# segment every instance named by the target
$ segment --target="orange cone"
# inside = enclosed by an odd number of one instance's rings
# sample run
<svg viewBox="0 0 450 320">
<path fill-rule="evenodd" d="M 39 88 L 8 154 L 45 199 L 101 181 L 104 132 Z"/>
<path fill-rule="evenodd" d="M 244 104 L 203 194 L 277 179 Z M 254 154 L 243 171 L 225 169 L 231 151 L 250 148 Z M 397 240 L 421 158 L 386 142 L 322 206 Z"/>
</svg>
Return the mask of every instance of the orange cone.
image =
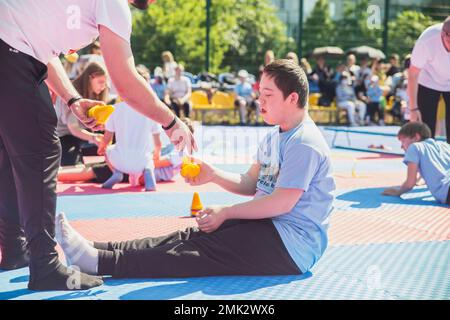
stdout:
<svg viewBox="0 0 450 320">
<path fill-rule="evenodd" d="M 196 216 L 198 215 L 201 210 L 203 210 L 203 206 L 200 199 L 199 194 L 196 192 L 194 192 L 194 193 L 191 206 L 191 216 L 195 217 Z"/>
</svg>

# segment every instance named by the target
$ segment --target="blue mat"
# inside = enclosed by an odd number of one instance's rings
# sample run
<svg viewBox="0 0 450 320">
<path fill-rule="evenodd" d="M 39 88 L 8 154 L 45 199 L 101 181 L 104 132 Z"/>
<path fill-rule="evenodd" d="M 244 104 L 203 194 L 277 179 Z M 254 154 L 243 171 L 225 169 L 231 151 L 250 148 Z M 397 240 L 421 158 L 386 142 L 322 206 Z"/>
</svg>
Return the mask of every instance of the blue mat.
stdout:
<svg viewBox="0 0 450 320">
<path fill-rule="evenodd" d="M 189 213 L 192 199 L 192 192 L 186 193 L 166 193 L 158 192 L 156 193 L 138 193 L 95 195 L 84 195 L 58 197 L 57 204 L 57 212 L 64 211 L 70 220 L 83 220 L 111 218 L 137 217 L 150 216 L 185 216 Z M 201 192 L 201 198 L 204 206 L 215 205 L 229 205 L 247 201 L 252 198 L 228 193 L 212 192 Z"/>
<path fill-rule="evenodd" d="M 328 249 L 316 267 L 309 273 L 299 276 L 253 277 L 214 277 L 179 279 L 106 280 L 105 285 L 88 291 L 80 292 L 32 292 L 25 289 L 28 278 L 26 269 L 0 273 L 0 299 L 71 299 L 113 299 L 132 300 L 147 299 L 258 299 L 267 300 L 278 299 L 450 299 L 450 271 L 449 267 L 450 242 L 424 242 L 422 243 L 376 244 L 370 245 L 333 247 Z"/>
<path fill-rule="evenodd" d="M 379 209 L 384 210 L 393 210 L 397 209 L 406 210 L 411 206 L 445 207 L 449 207 L 438 203 L 425 186 L 420 187 L 416 187 L 409 192 L 399 197 L 386 196 L 382 195 L 384 188 L 368 188 L 344 190 L 339 190 L 335 193 L 336 199 L 333 204 L 336 209 L 343 210 Z"/>
<path fill-rule="evenodd" d="M 192 198 L 192 193 L 127 193 L 125 194 L 91 195 L 64 196 L 58 198 L 57 207 L 57 212 L 64 211 L 70 220 L 88 220 L 110 218 L 173 216 L 185 216 L 189 210 Z M 426 187 L 417 187 L 400 198 L 381 195 L 383 188 L 375 188 L 340 190 L 336 191 L 335 209 L 344 210 L 379 209 L 384 210 L 406 210 L 410 206 L 446 207 L 437 203 Z M 228 205 L 247 201 L 252 198 L 227 193 L 209 192 L 203 192 L 201 196 L 204 205 Z"/>
</svg>

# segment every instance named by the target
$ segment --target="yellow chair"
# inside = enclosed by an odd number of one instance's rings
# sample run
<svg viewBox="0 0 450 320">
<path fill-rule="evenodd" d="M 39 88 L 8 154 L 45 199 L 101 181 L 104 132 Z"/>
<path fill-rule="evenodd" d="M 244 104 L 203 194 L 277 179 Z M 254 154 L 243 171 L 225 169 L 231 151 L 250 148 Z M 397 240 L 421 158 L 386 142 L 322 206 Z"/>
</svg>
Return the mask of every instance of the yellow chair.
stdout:
<svg viewBox="0 0 450 320">
<path fill-rule="evenodd" d="M 191 102 L 193 106 L 193 109 L 198 109 L 211 108 L 212 106 L 210 103 L 207 95 L 206 92 L 199 90 L 201 91 L 194 91 L 191 96 Z"/>
<path fill-rule="evenodd" d="M 318 93 L 313 93 L 309 95 L 309 110 L 314 120 L 320 123 L 319 119 L 323 119 L 323 115 L 327 115 L 328 120 L 326 123 L 330 124 L 335 122 L 339 123 L 339 119 L 338 112 L 334 99 L 330 106 L 319 106 L 319 100 L 322 94 Z"/>
<path fill-rule="evenodd" d="M 318 106 L 318 102 L 321 96 L 321 94 L 319 93 L 313 93 L 309 95 L 309 106 L 311 107 Z"/>
<path fill-rule="evenodd" d="M 220 91 L 216 91 L 218 92 L 215 92 L 212 98 L 212 103 L 214 107 L 214 111 L 220 113 L 220 115 L 224 115 L 226 113 L 232 113 L 232 117 L 236 117 L 235 112 L 236 111 L 235 104 L 235 94 L 233 93 L 228 93 Z"/>
<path fill-rule="evenodd" d="M 212 98 L 212 103 L 214 107 L 221 109 L 229 109 L 234 110 L 234 106 L 235 98 L 234 94 L 230 93 L 220 92 L 222 91 L 219 91 L 215 92 Z"/>
</svg>

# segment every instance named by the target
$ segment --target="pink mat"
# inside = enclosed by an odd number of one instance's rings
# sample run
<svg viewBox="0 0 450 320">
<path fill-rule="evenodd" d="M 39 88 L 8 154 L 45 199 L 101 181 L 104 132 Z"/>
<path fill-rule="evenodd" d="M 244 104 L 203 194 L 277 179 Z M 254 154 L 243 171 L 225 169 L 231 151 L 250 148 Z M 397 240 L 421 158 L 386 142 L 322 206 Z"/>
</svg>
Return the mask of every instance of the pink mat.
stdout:
<svg viewBox="0 0 450 320">
<path fill-rule="evenodd" d="M 350 172 L 348 173 L 335 173 L 337 189 L 370 188 L 397 186 L 402 182 L 405 177 L 404 172 L 398 173 L 390 173 L 358 172 L 356 178 L 352 177 Z M 59 182 L 57 185 L 57 193 L 60 195 L 91 195 L 100 194 L 123 193 L 128 193 L 145 192 L 143 187 L 132 187 L 127 183 L 116 184 L 112 190 L 102 189 L 100 184 L 92 183 L 63 183 Z M 185 192 L 226 192 L 223 188 L 211 183 L 205 185 L 192 187 L 185 183 L 181 176 L 177 176 L 174 181 L 161 183 L 157 183 L 157 192 L 174 192 L 178 193 Z"/>
<path fill-rule="evenodd" d="M 145 192 L 144 187 L 132 187 L 127 183 L 116 184 L 113 189 L 105 189 L 101 188 L 101 184 L 91 183 L 63 183 L 59 182 L 57 185 L 57 193 L 60 195 L 95 195 L 100 194 L 123 193 L 128 193 Z M 214 184 L 207 184 L 200 186 L 191 186 L 183 181 L 185 179 L 178 175 L 174 180 L 175 181 L 158 183 L 156 192 L 174 192 L 178 193 L 185 192 L 224 192 L 224 189 Z"/>
<path fill-rule="evenodd" d="M 381 211 L 377 209 L 362 210 L 358 212 L 336 211 L 331 217 L 329 233 L 329 245 L 335 246 L 344 245 L 357 245 L 376 243 L 422 242 L 429 241 L 450 241 L 450 215 L 448 209 L 439 207 L 432 208 L 428 207 L 419 207 L 401 211 Z M 72 226 L 88 239 L 95 241 L 121 241 L 147 237 L 164 235 L 179 230 L 183 230 L 188 227 L 196 226 L 195 220 L 191 218 L 175 217 L 138 217 L 132 218 L 85 220 L 71 221 Z"/>
</svg>

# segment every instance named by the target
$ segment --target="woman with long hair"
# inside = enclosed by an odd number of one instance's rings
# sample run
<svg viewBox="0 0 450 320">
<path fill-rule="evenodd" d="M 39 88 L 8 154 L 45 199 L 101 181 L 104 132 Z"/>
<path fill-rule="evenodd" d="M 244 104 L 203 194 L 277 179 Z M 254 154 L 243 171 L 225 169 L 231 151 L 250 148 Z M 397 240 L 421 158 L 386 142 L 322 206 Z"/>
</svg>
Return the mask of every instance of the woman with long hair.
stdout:
<svg viewBox="0 0 450 320">
<path fill-rule="evenodd" d="M 61 166 L 70 166 L 82 163 L 82 156 L 81 147 L 84 141 L 98 146 L 101 140 L 102 135 L 90 132 L 85 128 L 69 109 L 65 103 L 58 97 L 55 103 L 56 114 L 58 118 L 57 131 L 58 136 L 61 142 L 62 150 Z M 73 82 L 74 86 L 83 98 L 106 102 L 108 98 L 107 75 L 105 68 L 98 63 L 92 61 L 84 70 Z"/>
</svg>

